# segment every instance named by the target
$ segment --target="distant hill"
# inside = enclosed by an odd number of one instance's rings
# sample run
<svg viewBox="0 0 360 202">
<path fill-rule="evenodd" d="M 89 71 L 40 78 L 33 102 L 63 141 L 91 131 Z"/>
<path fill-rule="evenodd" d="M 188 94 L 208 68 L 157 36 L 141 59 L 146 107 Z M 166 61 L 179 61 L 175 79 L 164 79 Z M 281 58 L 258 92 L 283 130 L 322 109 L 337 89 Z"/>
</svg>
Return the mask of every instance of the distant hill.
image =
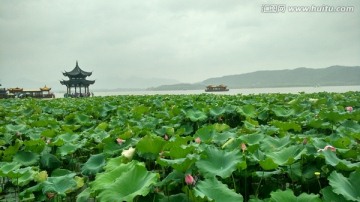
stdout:
<svg viewBox="0 0 360 202">
<path fill-rule="evenodd" d="M 178 84 L 161 86 L 149 90 L 179 90 L 180 87 L 183 90 L 204 89 L 208 85 L 217 85 L 222 84 L 226 85 L 230 88 L 251 88 L 274 87 L 292 87 L 315 86 L 337 86 L 360 85 L 360 66 L 332 66 L 327 68 L 317 69 L 307 68 L 303 67 L 290 70 L 278 70 L 256 71 L 256 72 L 212 78 L 207 79 L 201 82 L 194 84 Z"/>
</svg>

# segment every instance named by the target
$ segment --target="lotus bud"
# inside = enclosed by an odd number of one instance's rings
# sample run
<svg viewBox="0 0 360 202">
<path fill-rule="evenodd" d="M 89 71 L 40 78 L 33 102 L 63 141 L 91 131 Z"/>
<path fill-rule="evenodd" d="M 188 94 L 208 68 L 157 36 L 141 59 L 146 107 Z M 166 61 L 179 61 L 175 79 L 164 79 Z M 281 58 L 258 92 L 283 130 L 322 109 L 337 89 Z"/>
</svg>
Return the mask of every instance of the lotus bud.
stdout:
<svg viewBox="0 0 360 202">
<path fill-rule="evenodd" d="M 200 144 L 201 142 L 200 136 L 199 138 L 198 136 L 195 140 L 196 143 Z"/>
<path fill-rule="evenodd" d="M 185 176 L 185 183 L 188 185 L 194 185 L 195 183 L 195 181 L 192 175 L 188 174 Z"/>
<path fill-rule="evenodd" d="M 164 140 L 168 140 L 169 138 L 167 134 L 164 135 Z"/>
<path fill-rule="evenodd" d="M 244 143 L 241 144 L 241 149 L 243 153 L 244 153 L 247 148 L 246 144 Z"/>
<path fill-rule="evenodd" d="M 122 155 L 123 156 L 128 159 L 131 160 L 135 152 L 135 148 L 131 147 L 127 150 L 123 150 Z"/>
<path fill-rule="evenodd" d="M 120 138 L 117 138 L 116 140 L 119 145 L 123 144 L 123 143 L 126 141 Z"/>
<path fill-rule="evenodd" d="M 303 145 L 306 145 L 308 143 L 308 139 L 306 138 L 304 138 L 303 143 Z"/>
</svg>

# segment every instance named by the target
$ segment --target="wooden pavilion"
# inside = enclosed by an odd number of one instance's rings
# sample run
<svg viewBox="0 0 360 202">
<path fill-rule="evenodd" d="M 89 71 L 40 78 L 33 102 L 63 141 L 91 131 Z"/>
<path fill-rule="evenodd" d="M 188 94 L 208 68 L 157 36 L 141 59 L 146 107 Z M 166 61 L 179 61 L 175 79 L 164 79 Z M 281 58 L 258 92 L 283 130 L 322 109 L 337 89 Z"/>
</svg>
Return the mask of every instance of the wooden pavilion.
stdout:
<svg viewBox="0 0 360 202">
<path fill-rule="evenodd" d="M 89 86 L 95 83 L 95 80 L 87 80 L 86 77 L 91 76 L 93 72 L 88 72 L 81 69 L 78 65 L 78 61 L 76 61 L 76 65 L 74 69 L 73 70 L 68 72 L 64 71 L 63 75 L 69 78 L 69 80 L 63 80 L 59 82 L 63 85 L 66 85 L 67 89 L 67 91 L 65 95 L 65 97 L 86 97 L 90 96 Z M 74 88 L 74 92 L 72 92 L 72 88 Z"/>
</svg>

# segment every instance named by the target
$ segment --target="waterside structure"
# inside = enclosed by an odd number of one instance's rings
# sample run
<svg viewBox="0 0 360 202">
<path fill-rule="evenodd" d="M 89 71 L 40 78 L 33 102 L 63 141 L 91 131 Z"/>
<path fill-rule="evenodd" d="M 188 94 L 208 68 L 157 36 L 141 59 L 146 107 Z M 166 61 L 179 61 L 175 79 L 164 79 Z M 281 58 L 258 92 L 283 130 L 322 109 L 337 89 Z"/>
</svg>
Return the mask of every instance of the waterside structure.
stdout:
<svg viewBox="0 0 360 202">
<path fill-rule="evenodd" d="M 24 98 L 28 97 L 37 98 L 55 98 L 55 96 L 50 90 L 52 89 L 45 85 L 44 87 L 33 89 L 26 89 L 17 87 L 15 88 L 9 88 L 6 90 L 5 88 L 1 88 L 0 91 L 0 98 Z"/>
<path fill-rule="evenodd" d="M 226 87 L 228 86 L 222 85 L 213 86 L 215 85 L 210 85 L 206 87 L 205 92 L 219 92 L 224 91 L 228 91 L 230 90 Z"/>
<path fill-rule="evenodd" d="M 67 72 L 63 72 L 63 75 L 69 78 L 69 80 L 64 80 L 60 81 L 61 84 L 66 86 L 67 88 L 66 95 L 65 93 L 64 97 L 89 97 L 91 94 L 89 88 L 89 86 L 95 83 L 95 80 L 87 80 L 86 77 L 91 76 L 93 72 L 89 72 L 82 70 L 79 66 L 77 60 L 75 68 L 71 71 Z M 71 90 L 74 89 L 74 91 Z"/>
</svg>

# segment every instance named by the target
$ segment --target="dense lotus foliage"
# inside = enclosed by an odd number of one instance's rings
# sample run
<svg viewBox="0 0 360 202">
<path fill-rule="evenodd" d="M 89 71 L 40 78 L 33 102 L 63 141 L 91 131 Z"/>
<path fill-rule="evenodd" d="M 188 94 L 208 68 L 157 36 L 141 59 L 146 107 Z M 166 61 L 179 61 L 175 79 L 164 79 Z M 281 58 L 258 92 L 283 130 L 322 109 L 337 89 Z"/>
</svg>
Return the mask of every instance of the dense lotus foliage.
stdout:
<svg viewBox="0 0 360 202">
<path fill-rule="evenodd" d="M 209 94 L 193 95 L 160 95 L 95 97 L 83 99 L 74 99 L 70 98 L 46 100 L 26 99 L 0 99 L 0 201 L 151 201 L 164 202 L 191 201 L 195 202 L 212 201 L 253 201 L 360 201 L 360 144 L 360 92 L 311 94 L 300 93 L 295 94 L 226 95 Z"/>
</svg>

